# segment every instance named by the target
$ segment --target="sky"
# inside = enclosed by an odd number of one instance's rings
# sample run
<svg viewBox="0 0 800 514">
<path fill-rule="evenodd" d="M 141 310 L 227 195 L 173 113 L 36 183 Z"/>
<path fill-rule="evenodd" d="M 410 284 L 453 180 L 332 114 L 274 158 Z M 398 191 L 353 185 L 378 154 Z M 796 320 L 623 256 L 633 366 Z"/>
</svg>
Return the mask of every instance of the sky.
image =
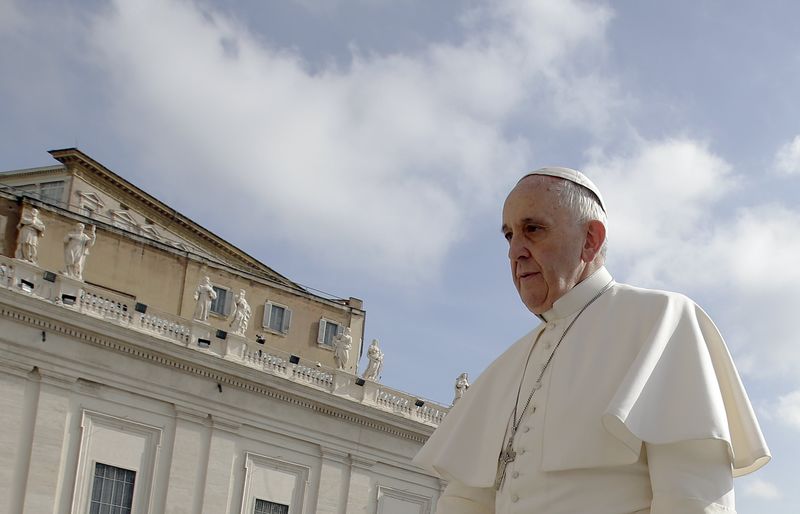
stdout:
<svg viewBox="0 0 800 514">
<path fill-rule="evenodd" d="M 797 513 L 791 494 L 800 487 L 800 348 L 795 321 L 800 303 L 800 109 L 800 42 L 796 27 L 800 6 L 791 0 L 731 1 L 427 0 L 0 0 L 0 170 L 55 164 L 46 150 L 75 146 L 140 187 L 297 282 L 338 296 L 363 298 L 367 312 L 366 339 L 379 338 L 385 355 L 384 384 L 449 405 L 456 376 L 465 370 L 473 380 L 506 347 L 537 324 L 513 290 L 499 216 L 506 193 L 523 173 L 548 164 L 583 169 L 603 191 L 609 211 L 609 269 L 618 281 L 687 293 L 711 315 L 728 341 L 775 458 L 765 469 L 736 481 L 739 514 Z"/>
</svg>

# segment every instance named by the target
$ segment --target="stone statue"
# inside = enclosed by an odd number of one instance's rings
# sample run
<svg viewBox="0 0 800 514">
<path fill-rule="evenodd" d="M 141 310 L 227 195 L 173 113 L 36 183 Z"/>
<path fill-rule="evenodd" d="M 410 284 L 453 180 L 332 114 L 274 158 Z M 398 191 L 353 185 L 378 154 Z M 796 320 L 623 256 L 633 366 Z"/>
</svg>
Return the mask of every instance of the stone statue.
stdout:
<svg viewBox="0 0 800 514">
<path fill-rule="evenodd" d="M 369 362 L 367 367 L 363 374 L 363 378 L 369 380 L 378 381 L 383 365 L 384 355 L 378 346 L 378 339 L 373 339 L 368 349 L 367 355 Z"/>
<path fill-rule="evenodd" d="M 470 386 L 468 379 L 468 375 L 465 371 L 457 377 L 455 384 L 455 394 L 453 402 L 453 406 L 460 399 L 461 399 L 466 391 Z"/>
<path fill-rule="evenodd" d="M 9 287 L 13 285 L 15 274 L 14 267 L 10 265 L 7 267 L 5 263 L 0 263 L 0 282 L 5 282 L 5 286 Z"/>
<path fill-rule="evenodd" d="M 234 303 L 233 317 L 230 326 L 233 333 L 237 335 L 244 336 L 249 324 L 251 313 L 251 308 L 245 297 L 245 290 L 241 289 L 235 298 Z"/>
<path fill-rule="evenodd" d="M 39 212 L 38 209 L 25 205 L 18 226 L 18 242 L 15 257 L 33 264 L 37 264 L 38 258 L 38 246 L 39 238 L 42 237 L 45 230 L 45 225 L 38 216 Z"/>
<path fill-rule="evenodd" d="M 88 236 L 84 231 L 85 227 L 83 223 L 76 223 L 75 228 L 65 236 L 64 241 L 65 263 L 66 268 L 65 273 L 68 277 L 78 280 L 83 280 L 83 273 L 86 257 L 89 253 L 89 248 L 94 245 L 96 238 L 96 227 L 92 225 Z"/>
<path fill-rule="evenodd" d="M 350 351 L 352 347 L 351 327 L 345 327 L 343 334 L 338 335 L 333 339 L 334 349 L 334 360 L 336 365 L 339 370 L 345 370 L 349 363 Z"/>
<path fill-rule="evenodd" d="M 212 301 L 217 298 L 217 293 L 215 292 L 208 276 L 204 276 L 197 287 L 194 294 L 194 298 L 197 302 L 194 314 L 194 319 L 205 322 L 209 319 L 208 318 Z"/>
</svg>

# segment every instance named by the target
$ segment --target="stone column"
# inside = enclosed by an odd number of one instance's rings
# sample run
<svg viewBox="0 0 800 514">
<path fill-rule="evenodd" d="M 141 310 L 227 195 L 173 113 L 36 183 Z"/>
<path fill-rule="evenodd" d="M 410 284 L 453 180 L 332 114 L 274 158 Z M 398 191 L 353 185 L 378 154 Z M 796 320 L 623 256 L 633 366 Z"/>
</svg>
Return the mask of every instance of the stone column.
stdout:
<svg viewBox="0 0 800 514">
<path fill-rule="evenodd" d="M 168 482 L 166 503 L 164 511 L 177 514 L 192 514 L 200 511 L 207 459 L 209 435 L 211 430 L 208 415 L 203 412 L 176 405 L 175 434 Z"/>
<path fill-rule="evenodd" d="M 205 482 L 205 489 L 203 497 L 202 512 L 218 514 L 233 514 L 230 510 L 232 487 L 235 475 L 234 464 L 236 456 L 236 432 L 241 425 L 231 420 L 227 420 L 213 416 L 212 421 L 212 428 L 207 460 Z"/>
<path fill-rule="evenodd" d="M 318 489 L 317 494 L 317 506 L 314 512 L 318 514 L 344 514 L 348 489 L 349 462 L 346 453 L 328 448 L 322 447 L 321 463 Z"/>
<path fill-rule="evenodd" d="M 21 511 L 23 500 L 23 489 L 27 475 L 28 461 L 27 451 L 30 447 L 33 417 L 37 399 L 25 394 L 30 384 L 28 377 L 31 368 L 8 361 L 0 361 L 0 410 L 1 414 L 0 419 L 0 512 L 16 513 Z"/>
<path fill-rule="evenodd" d="M 61 489 L 60 478 L 63 474 L 62 461 L 66 431 L 70 392 L 76 378 L 45 370 L 40 370 L 36 373 L 32 373 L 32 379 L 39 379 L 39 387 L 30 453 L 30 460 L 25 488 L 23 514 L 37 514 L 54 512 Z"/>
<path fill-rule="evenodd" d="M 370 469 L 375 463 L 375 461 L 367 459 L 358 456 L 350 455 L 350 478 L 347 496 L 346 514 L 367 514 L 375 510 L 374 506 L 377 498 Z"/>
</svg>

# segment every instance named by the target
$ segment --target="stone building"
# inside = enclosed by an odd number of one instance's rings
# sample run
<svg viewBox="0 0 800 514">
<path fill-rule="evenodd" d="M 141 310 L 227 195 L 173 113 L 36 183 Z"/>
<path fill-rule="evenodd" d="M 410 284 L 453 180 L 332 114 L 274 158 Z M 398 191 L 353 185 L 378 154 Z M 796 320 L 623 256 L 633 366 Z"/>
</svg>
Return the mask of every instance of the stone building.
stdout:
<svg viewBox="0 0 800 514">
<path fill-rule="evenodd" d="M 432 512 L 443 484 L 409 462 L 445 414 L 447 408 L 357 376 L 357 363 L 362 351 L 366 311 L 361 300 L 324 297 L 297 284 L 151 196 L 75 148 L 51 151 L 58 165 L 0 173 L 0 409 L 0 513 L 270 513 L 391 514 Z M 334 348 L 346 332 L 352 340 L 351 358 L 334 357 Z"/>
</svg>

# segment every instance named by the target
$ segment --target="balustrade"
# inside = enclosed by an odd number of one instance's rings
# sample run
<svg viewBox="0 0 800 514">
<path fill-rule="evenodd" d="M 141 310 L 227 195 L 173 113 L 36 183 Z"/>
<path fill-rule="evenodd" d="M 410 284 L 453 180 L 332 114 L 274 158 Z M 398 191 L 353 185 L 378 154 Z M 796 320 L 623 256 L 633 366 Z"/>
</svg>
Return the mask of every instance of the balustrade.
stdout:
<svg viewBox="0 0 800 514">
<path fill-rule="evenodd" d="M 55 275 L 30 264 L 0 256 L 0 287 L 72 309 L 86 315 L 182 344 L 191 348 L 193 321 L 148 307 L 145 313 L 134 312 L 135 299 L 100 287 L 73 280 L 62 275 Z M 331 392 L 342 390 L 357 391 L 356 375 L 334 371 L 315 362 L 294 359 L 287 353 L 272 349 L 245 352 L 237 357 L 242 364 L 281 377 L 309 385 Z M 425 400 L 421 406 L 417 397 L 382 386 L 369 380 L 367 386 L 378 392 L 373 395 L 354 396 L 350 393 L 343 393 L 354 401 L 367 402 L 379 408 L 432 425 L 439 425 L 449 409 Z M 65 298 L 74 298 L 74 302 L 66 302 Z"/>
</svg>

